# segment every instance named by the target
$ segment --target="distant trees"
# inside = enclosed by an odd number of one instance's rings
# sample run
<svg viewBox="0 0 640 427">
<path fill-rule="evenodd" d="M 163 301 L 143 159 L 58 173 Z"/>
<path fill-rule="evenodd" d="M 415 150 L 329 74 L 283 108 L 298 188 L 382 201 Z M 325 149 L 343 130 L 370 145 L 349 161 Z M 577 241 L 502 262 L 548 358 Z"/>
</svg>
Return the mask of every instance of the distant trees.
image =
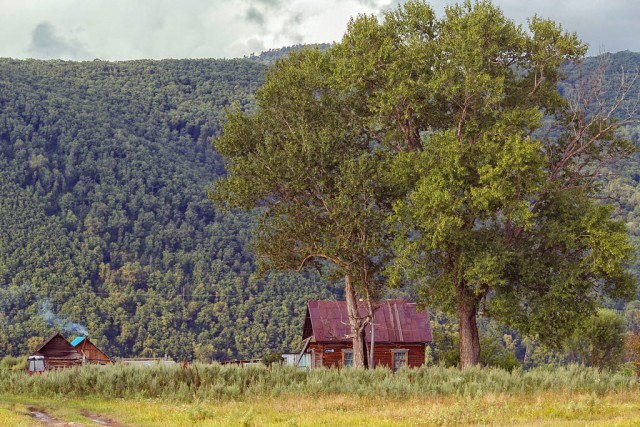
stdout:
<svg viewBox="0 0 640 427">
<path fill-rule="evenodd" d="M 364 15 L 352 20 L 342 41 L 325 52 L 303 51 L 277 64 L 258 97 L 258 111 L 252 114 L 232 113 L 217 147 L 226 158 L 229 175 L 218 187 L 217 197 L 241 208 L 262 207 L 262 226 L 256 247 L 270 268 L 294 268 L 317 256 L 340 261 L 354 250 L 354 242 L 332 243 L 333 257 L 326 256 L 325 235 L 348 229 L 368 243 L 363 260 L 377 268 L 385 267 L 392 284 L 414 283 L 422 302 L 455 314 L 459 323 L 460 362 L 463 367 L 480 363 L 480 343 L 476 318 L 480 311 L 557 346 L 583 319 L 594 314 L 601 293 L 620 298 L 633 296 L 635 281 L 626 269 L 633 252 L 623 224 L 611 219 L 612 209 L 595 201 L 600 189 L 595 178 L 605 160 L 623 156 L 633 147 L 616 136 L 613 115 L 589 112 L 587 104 L 569 103 L 557 93 L 562 63 L 581 60 L 587 47 L 552 21 L 533 18 L 525 32 L 488 1 L 467 2 L 446 8 L 442 20 L 422 1 L 411 1 L 386 14 L 382 22 Z M 372 172 L 348 177 L 357 189 L 386 189 L 363 194 L 364 206 L 353 198 L 334 219 L 326 196 L 341 198 L 343 188 L 332 183 L 348 178 L 346 165 L 363 159 L 373 162 Z M 376 257 L 376 246 L 387 254 L 389 238 L 395 237 L 395 259 Z M 358 228 L 358 213 L 371 220 L 365 228 Z"/>
<path fill-rule="evenodd" d="M 247 214 L 221 214 L 205 196 L 210 182 L 225 171 L 210 141 L 219 130 L 224 107 L 236 101 L 247 110 L 253 105 L 253 92 L 263 83 L 266 66 L 245 60 L 205 60 L 109 62 L 21 61 L 0 58 L 0 276 L 0 356 L 26 354 L 57 326 L 44 321 L 39 303 L 47 298 L 56 317 L 85 325 L 94 342 L 113 357 L 142 355 L 216 359 L 252 357 L 267 350 L 289 350 L 298 343 L 306 299 L 341 296 L 341 292 L 314 275 L 270 275 L 258 280 L 250 278 L 257 266 L 246 239 L 255 221 Z M 61 331 L 72 338 L 72 331 Z"/>
<path fill-rule="evenodd" d="M 579 326 L 567 341 L 567 349 L 571 361 L 603 369 L 614 369 L 622 362 L 625 348 L 625 337 L 626 327 L 624 318 L 612 310 L 600 309 L 597 314 Z"/>
</svg>

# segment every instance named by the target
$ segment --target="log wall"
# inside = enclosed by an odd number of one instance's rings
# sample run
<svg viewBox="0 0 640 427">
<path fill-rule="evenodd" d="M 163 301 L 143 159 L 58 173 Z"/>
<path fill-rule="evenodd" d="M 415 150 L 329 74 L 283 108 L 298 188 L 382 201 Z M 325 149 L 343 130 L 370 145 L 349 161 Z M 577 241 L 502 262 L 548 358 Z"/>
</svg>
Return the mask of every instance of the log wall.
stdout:
<svg viewBox="0 0 640 427">
<path fill-rule="evenodd" d="M 425 345 L 420 343 L 376 343 L 374 346 L 374 367 L 380 367 L 385 366 L 391 368 L 393 365 L 394 350 L 408 350 L 408 367 L 419 367 L 424 364 L 425 356 Z M 343 342 L 341 343 L 312 343 L 308 346 L 312 352 L 312 367 L 334 367 L 338 368 L 343 367 L 343 350 L 351 350 L 352 344 Z"/>
</svg>

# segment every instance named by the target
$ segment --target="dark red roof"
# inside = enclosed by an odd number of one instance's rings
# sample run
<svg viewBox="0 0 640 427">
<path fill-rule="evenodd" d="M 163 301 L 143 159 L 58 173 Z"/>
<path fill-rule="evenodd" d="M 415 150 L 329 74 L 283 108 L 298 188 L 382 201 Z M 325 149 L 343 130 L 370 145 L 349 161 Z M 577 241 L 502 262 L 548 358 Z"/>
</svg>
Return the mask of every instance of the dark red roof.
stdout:
<svg viewBox="0 0 640 427">
<path fill-rule="evenodd" d="M 417 311 L 416 304 L 398 300 L 379 301 L 375 306 L 375 342 L 390 343 L 424 343 L 433 341 L 427 310 Z M 349 342 L 350 329 L 347 310 L 345 301 L 325 301 L 313 300 L 308 302 L 307 312 L 304 326 L 303 339 L 313 336 L 314 342 Z M 361 316 L 366 316 L 365 302 L 358 302 L 358 311 Z M 371 341 L 371 327 L 367 326 L 365 330 L 367 342 Z"/>
</svg>

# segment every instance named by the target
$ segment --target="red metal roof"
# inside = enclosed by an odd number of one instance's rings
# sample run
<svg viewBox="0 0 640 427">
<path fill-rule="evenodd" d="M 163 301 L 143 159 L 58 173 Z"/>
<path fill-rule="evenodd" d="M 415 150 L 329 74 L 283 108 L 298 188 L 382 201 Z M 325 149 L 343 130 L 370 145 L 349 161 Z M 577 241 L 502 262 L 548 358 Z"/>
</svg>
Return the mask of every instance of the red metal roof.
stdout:
<svg viewBox="0 0 640 427">
<path fill-rule="evenodd" d="M 375 342 L 392 343 L 423 343 L 432 341 L 432 334 L 427 310 L 417 311 L 416 304 L 398 300 L 387 300 L 379 302 L 375 305 Z M 303 339 L 313 336 L 314 342 L 344 342 L 349 341 L 350 329 L 347 310 L 345 301 L 328 301 L 310 300 L 308 304 L 303 335 Z M 358 302 L 358 312 L 362 317 L 366 316 L 365 302 Z M 371 341 L 371 326 L 367 326 L 365 330 L 367 342 Z"/>
</svg>

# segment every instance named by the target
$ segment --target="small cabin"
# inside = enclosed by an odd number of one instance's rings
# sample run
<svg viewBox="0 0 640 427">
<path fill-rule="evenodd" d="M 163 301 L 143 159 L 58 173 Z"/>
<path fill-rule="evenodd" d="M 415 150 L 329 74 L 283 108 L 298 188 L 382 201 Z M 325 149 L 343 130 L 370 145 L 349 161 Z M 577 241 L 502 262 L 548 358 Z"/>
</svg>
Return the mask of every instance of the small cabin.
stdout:
<svg viewBox="0 0 640 427">
<path fill-rule="evenodd" d="M 112 364 L 113 362 L 110 358 L 86 337 L 82 336 L 77 337 L 70 343 L 74 348 L 82 357 L 82 364 L 97 364 L 101 365 Z"/>
<path fill-rule="evenodd" d="M 374 309 L 374 321 L 365 328 L 365 337 L 367 357 L 373 344 L 373 367 L 387 366 L 394 371 L 404 366 L 417 367 L 424 365 L 426 344 L 433 341 L 428 312 L 424 310 L 418 311 L 415 304 L 399 300 L 387 300 L 377 303 Z M 298 359 L 308 358 L 310 369 L 321 367 L 350 367 L 353 363 L 352 341 L 346 302 L 342 301 L 323 301 L 313 300 L 308 302 L 303 333 L 303 348 Z M 365 318 L 367 311 L 364 302 L 358 302 L 358 314 Z"/>
<path fill-rule="evenodd" d="M 82 365 L 82 357 L 74 348 L 59 332 L 55 332 L 46 340 L 35 349 L 28 359 L 28 371 L 31 373 L 57 368 L 61 368 Z"/>
</svg>

